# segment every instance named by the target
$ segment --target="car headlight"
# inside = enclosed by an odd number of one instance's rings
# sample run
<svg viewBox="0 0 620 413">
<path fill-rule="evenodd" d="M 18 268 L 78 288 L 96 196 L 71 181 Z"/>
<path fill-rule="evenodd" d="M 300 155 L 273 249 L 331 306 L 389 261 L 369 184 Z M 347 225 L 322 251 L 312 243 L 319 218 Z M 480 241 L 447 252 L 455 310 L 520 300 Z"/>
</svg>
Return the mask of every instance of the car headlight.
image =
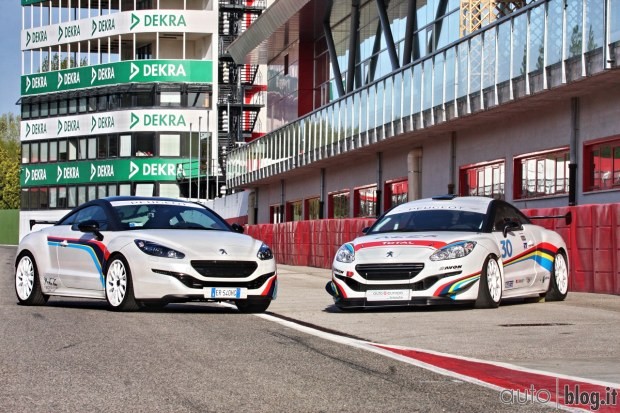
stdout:
<svg viewBox="0 0 620 413">
<path fill-rule="evenodd" d="M 263 243 L 259 249 L 257 256 L 260 260 L 268 260 L 273 259 L 273 253 L 271 249 L 265 244 Z"/>
<path fill-rule="evenodd" d="M 185 258 L 185 254 L 157 243 L 149 241 L 142 240 L 136 239 L 138 240 L 134 240 L 135 243 L 140 250 L 146 254 L 158 257 L 181 259 Z"/>
<path fill-rule="evenodd" d="M 350 263 L 354 261 L 355 259 L 355 253 L 353 245 L 349 243 L 342 245 L 337 252 L 335 257 L 336 261 L 344 263 Z"/>
<path fill-rule="evenodd" d="M 473 250 L 476 244 L 476 241 L 460 241 L 448 245 L 438 250 L 431 255 L 430 258 L 431 261 L 437 261 L 453 259 L 461 258 L 466 256 L 470 254 Z"/>
</svg>

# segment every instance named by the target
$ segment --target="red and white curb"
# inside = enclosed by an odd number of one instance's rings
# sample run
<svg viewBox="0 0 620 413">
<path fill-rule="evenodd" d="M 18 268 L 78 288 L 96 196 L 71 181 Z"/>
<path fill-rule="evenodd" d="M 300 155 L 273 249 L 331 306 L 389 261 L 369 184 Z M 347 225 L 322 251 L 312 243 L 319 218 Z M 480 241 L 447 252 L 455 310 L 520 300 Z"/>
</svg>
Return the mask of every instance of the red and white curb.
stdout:
<svg viewBox="0 0 620 413">
<path fill-rule="evenodd" d="M 578 411 L 620 412 L 620 384 L 594 380 L 525 368 L 506 363 L 488 361 L 458 356 L 427 350 L 373 343 L 323 331 L 267 314 L 257 314 L 257 316 L 302 332 L 323 338 L 327 340 L 377 353 L 406 363 L 466 382 L 497 390 L 501 401 L 505 403 L 514 405 L 530 403 L 544 404 L 561 410 Z"/>
</svg>

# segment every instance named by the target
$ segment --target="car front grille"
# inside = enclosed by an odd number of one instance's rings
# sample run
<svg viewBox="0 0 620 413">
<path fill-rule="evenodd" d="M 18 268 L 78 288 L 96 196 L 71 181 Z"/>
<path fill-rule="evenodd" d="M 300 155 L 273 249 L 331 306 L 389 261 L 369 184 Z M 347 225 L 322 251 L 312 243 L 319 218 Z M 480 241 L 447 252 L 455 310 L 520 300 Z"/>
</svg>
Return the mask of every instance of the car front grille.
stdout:
<svg viewBox="0 0 620 413">
<path fill-rule="evenodd" d="M 194 269 L 204 277 L 231 278 L 246 278 L 254 273 L 258 265 L 255 261 L 229 261 L 207 260 L 195 260 L 190 262 Z"/>
<path fill-rule="evenodd" d="M 413 283 L 387 284 L 375 284 L 373 285 L 363 284 L 351 278 L 339 275 L 336 275 L 336 278 L 344 282 L 348 287 L 357 292 L 365 292 L 370 290 L 403 289 L 407 289 L 415 291 L 422 291 L 426 290 L 435 284 L 442 277 L 438 276 L 430 276 L 420 281 Z"/>
<path fill-rule="evenodd" d="M 364 279 L 372 281 L 410 280 L 421 272 L 424 267 L 424 263 L 396 263 L 392 264 L 360 264 L 356 265 L 355 269 Z"/>
<path fill-rule="evenodd" d="M 170 271 L 152 270 L 155 272 L 173 277 L 177 279 L 187 287 L 197 289 L 213 287 L 227 287 L 236 288 L 236 287 L 252 289 L 258 289 L 266 283 L 268 279 L 274 276 L 275 272 L 268 273 L 249 281 L 208 281 L 200 280 L 190 275 L 186 274 L 169 272 Z"/>
</svg>

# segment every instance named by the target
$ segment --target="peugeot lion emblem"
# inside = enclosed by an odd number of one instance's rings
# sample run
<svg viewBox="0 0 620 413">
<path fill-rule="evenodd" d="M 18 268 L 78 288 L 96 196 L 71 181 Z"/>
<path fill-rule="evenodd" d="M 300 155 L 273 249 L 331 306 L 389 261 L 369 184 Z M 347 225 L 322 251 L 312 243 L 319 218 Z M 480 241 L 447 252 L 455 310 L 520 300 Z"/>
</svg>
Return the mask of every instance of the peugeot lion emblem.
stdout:
<svg viewBox="0 0 620 413">
<path fill-rule="evenodd" d="M 386 255 L 387 258 L 389 258 L 393 257 L 393 251 L 388 251 Z"/>
<path fill-rule="evenodd" d="M 227 251 L 226 250 L 222 248 L 223 249 L 219 249 L 220 254 L 223 255 L 227 255 Z"/>
</svg>

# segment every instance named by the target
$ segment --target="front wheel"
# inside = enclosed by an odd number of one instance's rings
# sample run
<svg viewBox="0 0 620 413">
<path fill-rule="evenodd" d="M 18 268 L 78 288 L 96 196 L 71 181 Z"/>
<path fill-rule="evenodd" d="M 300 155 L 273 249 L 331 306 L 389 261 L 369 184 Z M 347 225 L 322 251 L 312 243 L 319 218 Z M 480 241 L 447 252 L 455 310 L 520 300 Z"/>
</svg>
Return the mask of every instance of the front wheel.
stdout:
<svg viewBox="0 0 620 413">
<path fill-rule="evenodd" d="M 235 304 L 240 312 L 245 313 L 261 313 L 265 312 L 271 303 L 271 299 L 261 299 L 257 300 L 239 300 L 235 302 Z"/>
<path fill-rule="evenodd" d="M 549 288 L 545 296 L 545 301 L 561 301 L 566 298 L 568 291 L 568 276 L 569 278 L 568 267 L 566 257 L 563 252 L 558 252 L 554 259 L 554 264 L 552 272 L 551 272 Z"/>
<path fill-rule="evenodd" d="M 36 306 L 41 305 L 45 305 L 49 297 L 43 294 L 41 288 L 37 266 L 33 257 L 30 253 L 23 253 L 20 257 L 15 269 L 15 290 L 19 303 L 23 305 L 32 305 Z"/>
<path fill-rule="evenodd" d="M 481 273 L 479 285 L 478 297 L 475 304 L 476 308 L 497 308 L 500 303 L 502 295 L 502 280 L 500 268 L 496 256 L 490 255 L 485 260 Z"/>
<path fill-rule="evenodd" d="M 133 293 L 133 287 L 131 273 L 129 266 L 124 258 L 120 254 L 112 257 L 107 269 L 105 277 L 105 292 L 106 300 L 112 310 L 119 311 L 136 311 L 139 307 Z"/>
</svg>

